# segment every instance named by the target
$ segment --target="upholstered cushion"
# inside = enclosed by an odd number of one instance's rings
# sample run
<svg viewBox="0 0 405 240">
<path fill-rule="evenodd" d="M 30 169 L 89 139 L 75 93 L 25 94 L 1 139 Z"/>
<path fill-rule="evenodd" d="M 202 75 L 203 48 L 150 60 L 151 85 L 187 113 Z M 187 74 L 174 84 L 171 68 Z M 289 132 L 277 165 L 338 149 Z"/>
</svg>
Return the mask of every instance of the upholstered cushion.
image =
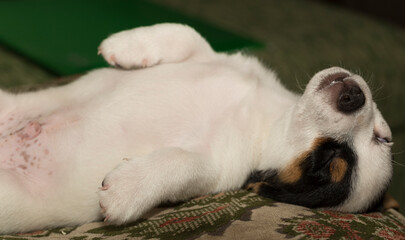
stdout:
<svg viewBox="0 0 405 240">
<path fill-rule="evenodd" d="M 308 209 L 303 207 L 275 202 L 244 190 L 241 190 L 200 197 L 173 207 L 157 208 L 148 213 L 145 218 L 125 226 L 114 226 L 101 222 L 91 223 L 76 227 L 70 227 L 39 231 L 33 233 L 4 236 L 0 236 L 0 239 L 39 239 L 54 239 L 58 238 L 69 239 L 186 239 L 210 239 L 214 238 L 229 239 L 281 239 L 288 238 L 311 239 L 405 239 L 405 218 L 395 210 L 391 209 L 381 213 L 379 212 L 363 214 L 346 214 L 332 211 Z"/>
</svg>

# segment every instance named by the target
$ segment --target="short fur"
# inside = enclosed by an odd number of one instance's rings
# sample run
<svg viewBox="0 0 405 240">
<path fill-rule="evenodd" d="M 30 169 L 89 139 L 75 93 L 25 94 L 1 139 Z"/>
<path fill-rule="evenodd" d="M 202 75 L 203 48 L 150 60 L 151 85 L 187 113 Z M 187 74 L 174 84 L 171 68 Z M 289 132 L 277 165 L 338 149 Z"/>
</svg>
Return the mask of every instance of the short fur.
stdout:
<svg viewBox="0 0 405 240">
<path fill-rule="evenodd" d="M 309 82 L 302 96 L 286 90 L 271 70 L 265 68 L 254 58 L 237 53 L 231 55 L 215 53 L 204 39 L 190 27 L 177 24 L 159 24 L 114 34 L 103 41 L 99 49 L 106 61 L 120 69 L 111 68 L 96 70 L 65 86 L 22 94 L 0 93 L 0 233 L 23 232 L 52 227 L 82 224 L 103 219 L 118 224 L 136 220 L 160 202 L 185 200 L 195 196 L 240 188 L 246 186 L 267 197 L 311 207 L 321 207 L 350 212 L 366 211 L 386 189 L 392 175 L 391 154 L 391 132 L 372 99 L 370 90 L 362 78 L 342 68 L 334 67 L 319 72 Z"/>
</svg>

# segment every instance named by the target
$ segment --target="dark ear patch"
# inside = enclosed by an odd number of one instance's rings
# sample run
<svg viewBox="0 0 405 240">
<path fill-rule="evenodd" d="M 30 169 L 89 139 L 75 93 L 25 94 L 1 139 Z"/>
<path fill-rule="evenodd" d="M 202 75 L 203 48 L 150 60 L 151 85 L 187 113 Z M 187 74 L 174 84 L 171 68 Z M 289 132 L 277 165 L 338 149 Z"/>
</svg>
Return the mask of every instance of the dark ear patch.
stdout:
<svg viewBox="0 0 405 240">
<path fill-rule="evenodd" d="M 279 174 L 278 175 L 279 180 L 284 183 L 289 184 L 295 183 L 299 181 L 301 178 L 303 174 L 303 169 L 302 164 L 314 150 L 318 148 L 323 142 L 327 141 L 327 139 L 325 138 L 319 138 L 314 141 L 314 142 L 309 150 L 299 155 L 296 159 L 292 160 L 292 163 L 285 168 L 281 170 Z"/>
<path fill-rule="evenodd" d="M 271 198 L 274 200 L 313 208 L 338 206 L 344 202 L 350 194 L 352 174 L 357 161 L 357 157 L 354 152 L 347 143 L 340 143 L 332 139 L 326 139 L 322 138 L 315 141 L 311 148 L 294 159 L 291 164 L 281 171 L 277 170 L 256 171 L 252 173 L 245 183 L 244 187 L 252 190 L 262 196 Z"/>
</svg>

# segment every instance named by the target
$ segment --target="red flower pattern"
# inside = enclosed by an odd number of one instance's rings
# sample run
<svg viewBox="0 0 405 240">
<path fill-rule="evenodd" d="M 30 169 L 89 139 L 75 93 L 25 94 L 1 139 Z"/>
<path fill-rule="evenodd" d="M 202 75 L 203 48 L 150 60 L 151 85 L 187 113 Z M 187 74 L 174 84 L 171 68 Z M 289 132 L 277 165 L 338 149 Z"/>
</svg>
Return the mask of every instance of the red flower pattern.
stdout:
<svg viewBox="0 0 405 240">
<path fill-rule="evenodd" d="M 360 232 L 351 228 L 350 223 L 350 221 L 340 220 L 341 221 L 337 221 L 337 225 L 341 226 L 345 231 L 346 233 L 346 237 L 349 239 L 362 240 L 363 238 L 359 236 Z"/>
<path fill-rule="evenodd" d="M 347 214 L 334 211 L 329 211 L 326 210 L 322 212 L 325 213 L 329 215 L 334 218 L 339 219 L 351 220 L 355 217 L 354 216 L 353 214 Z"/>
<path fill-rule="evenodd" d="M 378 219 L 383 218 L 381 213 L 365 213 L 367 214 L 362 214 L 363 216 L 370 217 L 376 219 Z"/>
<path fill-rule="evenodd" d="M 398 240 L 405 239 L 405 234 L 401 232 L 400 232 L 388 227 L 387 227 L 377 232 L 377 235 L 384 238 L 384 239 L 393 240 Z"/>
<path fill-rule="evenodd" d="M 314 221 L 303 221 L 294 229 L 306 235 L 317 239 L 328 238 L 334 234 L 336 230 L 332 228 Z"/>
</svg>

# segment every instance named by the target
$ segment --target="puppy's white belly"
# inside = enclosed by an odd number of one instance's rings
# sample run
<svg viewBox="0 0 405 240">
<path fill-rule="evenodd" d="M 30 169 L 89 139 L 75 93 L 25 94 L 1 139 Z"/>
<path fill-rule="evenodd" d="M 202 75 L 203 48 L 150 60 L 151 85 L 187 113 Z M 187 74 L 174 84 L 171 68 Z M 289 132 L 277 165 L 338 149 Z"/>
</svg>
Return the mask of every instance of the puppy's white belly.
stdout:
<svg viewBox="0 0 405 240">
<path fill-rule="evenodd" d="M 103 70 L 92 73 L 89 77 L 109 78 L 103 80 L 116 82 L 104 96 L 78 105 L 66 103 L 66 106 L 51 113 L 44 112 L 35 117 L 29 117 L 22 112 L 9 115 L 1 121 L 2 135 L 0 139 L 0 168 L 9 170 L 31 191 L 58 184 L 62 181 L 71 181 L 70 178 L 91 178 L 99 184 L 105 174 L 125 157 L 141 156 L 163 147 L 177 147 L 198 152 L 209 151 L 209 145 L 223 120 L 242 99 L 250 89 L 250 83 L 235 80 L 242 77 L 209 66 L 205 69 L 193 68 L 191 63 L 189 70 L 182 73 L 176 66 L 160 67 L 161 71 L 152 71 L 147 69 L 129 74 L 114 70 Z M 209 72 L 218 71 L 215 76 L 192 80 L 191 77 L 203 75 L 195 71 Z M 63 179 L 55 183 L 54 178 Z M 88 176 L 89 168 L 93 174 Z M 86 77 L 79 81 L 87 81 Z"/>
<path fill-rule="evenodd" d="M 105 113 L 95 114 L 96 121 L 104 121 L 108 132 L 110 127 L 122 132 L 122 140 L 114 139 L 128 145 L 128 154 L 143 155 L 158 148 L 167 147 L 178 147 L 199 152 L 205 149 L 217 127 L 222 124 L 223 119 L 230 115 L 251 89 L 252 83 L 244 82 L 241 77 L 231 73 L 223 72 L 209 65 L 204 68 L 198 65 L 188 64 L 189 66 L 174 65 L 157 67 L 134 72 L 130 74 L 121 76 L 120 88 L 105 97 L 110 99 L 102 107 Z M 217 71 L 217 75 L 211 75 L 213 71 Z M 111 102 L 123 104 L 111 104 Z M 120 129 L 115 128 L 118 124 Z"/>
</svg>

